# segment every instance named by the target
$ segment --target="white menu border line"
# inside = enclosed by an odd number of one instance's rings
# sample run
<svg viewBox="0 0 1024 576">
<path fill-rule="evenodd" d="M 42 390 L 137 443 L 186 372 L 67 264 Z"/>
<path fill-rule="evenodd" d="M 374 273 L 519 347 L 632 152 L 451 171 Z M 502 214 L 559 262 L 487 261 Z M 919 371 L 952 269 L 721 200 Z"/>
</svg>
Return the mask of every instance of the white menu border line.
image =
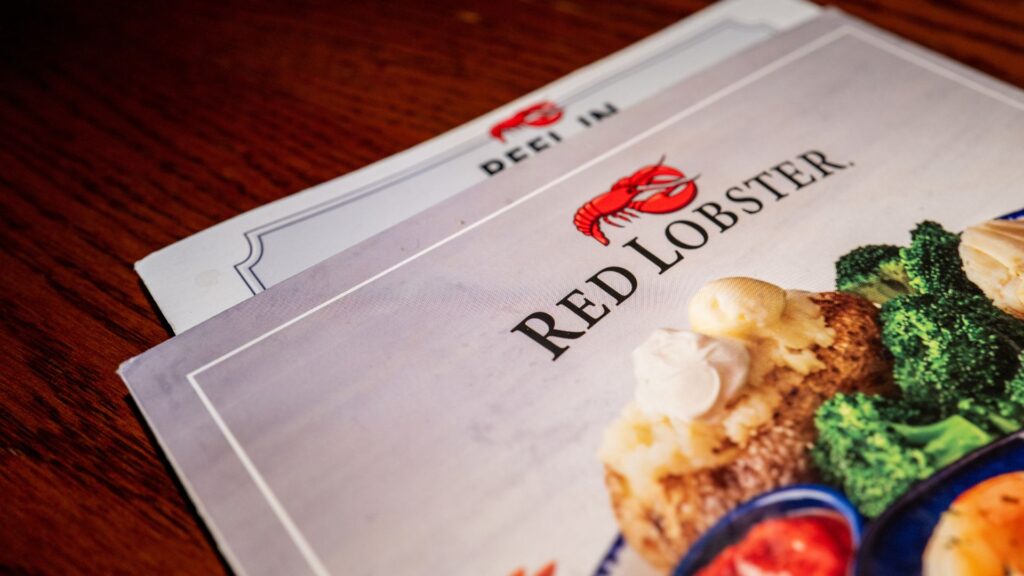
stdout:
<svg viewBox="0 0 1024 576">
<path fill-rule="evenodd" d="M 187 379 L 232 449 L 316 576 L 330 576 L 330 573 L 269 486 L 197 381 L 197 375 L 242 352 L 326 307 L 363 288 L 396 270 L 498 217 L 570 178 L 612 157 L 689 116 L 841 38 L 851 35 L 939 75 L 1024 112 L 1024 104 L 928 59 L 850 25 L 844 25 L 789 53 L 757 71 L 707 97 L 604 153 L 586 162 L 502 208 L 299 315 L 256 338 L 187 374 Z"/>
</svg>

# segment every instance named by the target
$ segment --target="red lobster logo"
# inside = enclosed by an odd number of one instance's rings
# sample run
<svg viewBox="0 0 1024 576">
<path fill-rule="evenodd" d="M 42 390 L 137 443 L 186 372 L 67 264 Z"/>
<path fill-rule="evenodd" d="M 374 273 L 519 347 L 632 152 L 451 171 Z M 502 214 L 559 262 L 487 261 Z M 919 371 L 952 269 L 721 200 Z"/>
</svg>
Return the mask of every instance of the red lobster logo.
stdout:
<svg viewBox="0 0 1024 576">
<path fill-rule="evenodd" d="M 696 177 L 688 179 L 683 172 L 669 166 L 662 165 L 666 158 L 662 157 L 657 164 L 642 167 L 631 176 L 619 180 L 612 185 L 611 190 L 594 198 L 582 206 L 575 214 L 574 223 L 578 230 L 585 235 L 592 237 L 603 245 L 608 245 L 609 241 L 600 228 L 602 220 L 610 226 L 624 227 L 610 219 L 615 218 L 631 223 L 630 217 L 637 218 L 642 213 L 664 214 L 674 212 L 685 207 L 693 201 L 697 193 Z M 642 194 L 653 191 L 656 193 L 643 199 L 637 199 Z"/>
<path fill-rule="evenodd" d="M 559 106 L 549 101 L 544 101 L 521 110 L 508 119 L 495 125 L 489 133 L 501 142 L 505 142 L 504 133 L 525 126 L 539 127 L 553 124 L 562 118 L 563 112 Z"/>
<path fill-rule="evenodd" d="M 534 576 L 555 576 L 556 568 L 555 562 L 550 562 L 534 573 Z M 509 576 L 528 576 L 527 571 L 520 567 Z"/>
</svg>

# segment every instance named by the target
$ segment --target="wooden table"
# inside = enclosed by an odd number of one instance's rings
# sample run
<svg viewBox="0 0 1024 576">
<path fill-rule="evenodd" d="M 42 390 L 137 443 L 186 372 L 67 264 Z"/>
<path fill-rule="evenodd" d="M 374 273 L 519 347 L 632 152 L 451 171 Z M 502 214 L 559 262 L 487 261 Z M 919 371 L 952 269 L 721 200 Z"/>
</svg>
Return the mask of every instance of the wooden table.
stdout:
<svg viewBox="0 0 1024 576">
<path fill-rule="evenodd" d="M 278 2 L 17 2 L 0 7 L 0 111 L 1 269 L 9 284 L 0 297 L 2 380 L 0 423 L 0 573 L 218 573 L 228 570 L 114 372 L 118 364 L 169 337 L 132 268 L 132 263 L 155 250 L 237 214 L 391 155 L 458 125 L 671 24 L 705 4 L 699 0 L 649 0 L 634 2 L 432 0 L 286 6 Z M 1024 86 L 1024 2 L 956 2 L 944 7 L 917 1 L 844 0 L 836 4 L 851 13 L 1018 86 Z"/>
</svg>

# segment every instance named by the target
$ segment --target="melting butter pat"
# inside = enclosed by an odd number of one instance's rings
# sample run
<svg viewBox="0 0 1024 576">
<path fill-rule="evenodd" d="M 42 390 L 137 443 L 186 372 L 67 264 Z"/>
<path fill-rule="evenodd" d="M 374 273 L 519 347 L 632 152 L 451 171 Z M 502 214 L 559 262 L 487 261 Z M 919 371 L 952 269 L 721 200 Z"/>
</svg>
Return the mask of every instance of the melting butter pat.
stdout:
<svg viewBox="0 0 1024 576">
<path fill-rule="evenodd" d="M 812 300 L 809 293 L 798 291 L 787 291 L 770 283 L 750 278 L 732 277 L 710 282 L 699 290 L 688 305 L 691 327 L 697 332 L 741 339 L 754 345 L 768 343 L 772 362 L 777 365 L 786 366 L 802 374 L 825 368 L 813 351 L 812 346 L 828 347 L 834 342 L 834 331 L 827 326 L 819 308 Z"/>
<path fill-rule="evenodd" d="M 786 292 L 781 288 L 770 283 L 750 278 L 732 277 L 716 280 L 709 283 L 700 289 L 689 304 L 689 317 L 693 330 L 703 334 L 744 338 L 752 336 L 764 328 L 777 322 L 782 316 L 786 307 Z"/>
</svg>

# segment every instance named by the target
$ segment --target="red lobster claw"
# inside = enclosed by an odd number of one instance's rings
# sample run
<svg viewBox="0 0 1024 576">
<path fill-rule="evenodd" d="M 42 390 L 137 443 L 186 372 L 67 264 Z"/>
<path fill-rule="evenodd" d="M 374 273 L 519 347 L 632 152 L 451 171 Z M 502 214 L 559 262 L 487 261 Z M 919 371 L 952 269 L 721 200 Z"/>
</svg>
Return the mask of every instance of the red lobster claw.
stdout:
<svg viewBox="0 0 1024 576">
<path fill-rule="evenodd" d="M 630 204 L 630 208 L 643 212 L 661 214 L 674 212 L 683 208 L 693 201 L 697 192 L 696 182 L 697 177 L 687 179 L 681 171 L 665 166 L 657 166 L 648 177 L 646 184 L 642 184 L 636 187 L 642 190 L 661 189 L 661 191 L 643 200 L 635 201 Z"/>
</svg>

